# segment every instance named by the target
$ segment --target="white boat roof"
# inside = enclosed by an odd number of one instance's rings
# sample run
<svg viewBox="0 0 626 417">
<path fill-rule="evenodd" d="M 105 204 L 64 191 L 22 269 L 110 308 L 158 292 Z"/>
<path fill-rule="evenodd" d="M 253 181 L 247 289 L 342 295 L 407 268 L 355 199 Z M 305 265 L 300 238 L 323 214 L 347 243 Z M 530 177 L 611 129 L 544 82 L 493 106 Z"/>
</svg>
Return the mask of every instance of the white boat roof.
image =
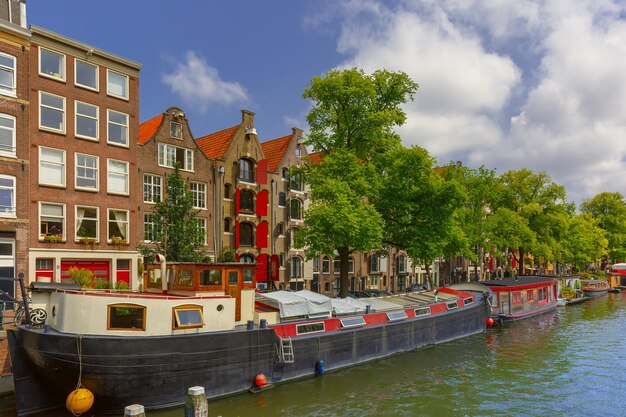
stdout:
<svg viewBox="0 0 626 417">
<path fill-rule="evenodd" d="M 333 308 L 330 297 L 317 293 L 304 289 L 299 291 L 295 292 L 296 295 L 308 300 L 310 304 L 309 307 L 313 313 L 323 313 L 327 312 L 330 314 Z"/>
<path fill-rule="evenodd" d="M 402 306 L 391 302 L 386 301 L 382 299 L 374 298 L 369 298 L 363 301 L 371 307 L 371 312 L 378 312 L 394 310 L 398 310 L 403 308 Z"/>
<path fill-rule="evenodd" d="M 309 295 L 311 299 L 306 298 L 294 292 L 286 291 L 274 291 L 266 293 L 257 294 L 257 297 L 278 308 L 280 313 L 280 318 L 293 317 L 300 317 L 304 316 L 311 317 L 315 317 L 330 316 L 332 312 L 332 306 L 330 302 L 330 298 L 326 297 L 329 302 L 325 303 L 320 299 Z"/>
<path fill-rule="evenodd" d="M 361 314 L 365 313 L 367 308 L 367 304 L 363 301 L 348 297 L 343 299 L 339 298 L 333 298 L 329 300 L 331 300 L 333 312 L 337 315 L 357 314 Z"/>
</svg>

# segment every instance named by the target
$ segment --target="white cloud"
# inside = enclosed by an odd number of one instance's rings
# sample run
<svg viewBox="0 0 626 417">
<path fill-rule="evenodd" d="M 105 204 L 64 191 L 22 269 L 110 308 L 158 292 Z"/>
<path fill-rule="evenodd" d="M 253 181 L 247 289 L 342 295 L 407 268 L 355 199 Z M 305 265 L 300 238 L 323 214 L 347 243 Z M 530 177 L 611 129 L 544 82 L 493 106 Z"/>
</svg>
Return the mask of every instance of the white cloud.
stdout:
<svg viewBox="0 0 626 417">
<path fill-rule="evenodd" d="M 180 97 L 186 104 L 195 106 L 204 114 L 210 105 L 228 105 L 247 102 L 249 98 L 246 89 L 238 83 L 225 81 L 221 79 L 216 68 L 209 65 L 204 59 L 192 51 L 187 51 L 183 62 L 176 62 L 173 72 L 162 75 L 162 81 L 169 86 L 172 92 Z"/>
</svg>

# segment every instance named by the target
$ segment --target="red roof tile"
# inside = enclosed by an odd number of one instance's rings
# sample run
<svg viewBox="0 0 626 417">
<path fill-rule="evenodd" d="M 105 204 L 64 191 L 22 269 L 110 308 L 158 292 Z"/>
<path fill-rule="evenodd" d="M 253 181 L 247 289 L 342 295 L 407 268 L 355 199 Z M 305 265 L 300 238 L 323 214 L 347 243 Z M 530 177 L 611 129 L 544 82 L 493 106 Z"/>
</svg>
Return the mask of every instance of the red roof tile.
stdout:
<svg viewBox="0 0 626 417">
<path fill-rule="evenodd" d="M 154 135 L 160 126 L 163 118 L 163 114 L 160 114 L 144 122 L 139 125 L 139 135 L 136 143 L 142 144 L 148 142 Z"/>
<path fill-rule="evenodd" d="M 198 146 L 207 158 L 221 158 L 224 154 L 231 140 L 239 125 L 236 125 L 232 127 L 195 139 Z"/>
<path fill-rule="evenodd" d="M 288 135 L 280 138 L 275 139 L 261 143 L 261 147 L 266 158 L 268 162 L 268 170 L 276 173 L 276 170 L 280 161 L 284 155 L 291 139 L 292 139 L 292 135 Z"/>
<path fill-rule="evenodd" d="M 317 152 L 313 153 L 309 153 L 308 156 L 309 160 L 311 164 L 317 164 L 321 163 L 324 157 L 324 153 L 322 152 Z"/>
</svg>

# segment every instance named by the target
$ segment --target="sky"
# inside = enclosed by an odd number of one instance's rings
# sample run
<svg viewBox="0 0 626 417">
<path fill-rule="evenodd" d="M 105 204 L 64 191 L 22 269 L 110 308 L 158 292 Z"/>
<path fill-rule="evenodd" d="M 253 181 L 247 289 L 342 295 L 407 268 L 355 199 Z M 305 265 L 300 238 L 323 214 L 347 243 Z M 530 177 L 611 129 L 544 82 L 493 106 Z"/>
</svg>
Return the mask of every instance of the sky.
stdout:
<svg viewBox="0 0 626 417">
<path fill-rule="evenodd" d="M 27 21 L 33 24 L 140 63 L 140 121 L 145 121 L 174 105 L 183 108 L 196 138 L 240 123 L 242 108 L 255 112 L 255 126 L 262 142 L 290 134 L 293 126 L 307 131 L 306 116 L 312 104 L 301 97 L 313 76 L 323 76 L 328 70 L 359 67 L 369 74 L 378 69 L 406 72 L 420 86 L 413 101 L 404 106 L 408 122 L 397 130 L 406 146 L 422 146 L 441 164 L 456 160 L 474 169 L 482 165 L 502 173 L 523 168 L 545 173 L 567 189 L 568 200 L 579 203 L 603 191 L 626 193 L 626 0 L 423 0 L 419 1 L 333 0 L 200 1 L 128 0 L 91 1 L 77 0 L 27 0 Z"/>
</svg>

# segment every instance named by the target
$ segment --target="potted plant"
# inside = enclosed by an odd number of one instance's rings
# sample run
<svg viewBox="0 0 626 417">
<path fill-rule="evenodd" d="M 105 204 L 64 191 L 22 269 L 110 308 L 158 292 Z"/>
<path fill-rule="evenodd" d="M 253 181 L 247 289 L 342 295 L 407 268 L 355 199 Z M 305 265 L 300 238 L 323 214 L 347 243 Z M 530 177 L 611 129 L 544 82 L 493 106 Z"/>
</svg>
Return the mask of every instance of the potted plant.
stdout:
<svg viewBox="0 0 626 417">
<path fill-rule="evenodd" d="M 79 240 L 81 244 L 91 247 L 93 249 L 97 242 L 96 238 L 90 237 L 86 237 L 82 236 Z"/>
<path fill-rule="evenodd" d="M 128 242 L 122 237 L 117 236 L 113 236 L 111 239 L 111 243 L 116 246 L 119 247 L 120 247 L 127 244 Z"/>
<path fill-rule="evenodd" d="M 44 237 L 44 240 L 51 243 L 56 243 L 61 242 L 63 238 L 61 229 L 57 226 L 51 226 Z"/>
</svg>

